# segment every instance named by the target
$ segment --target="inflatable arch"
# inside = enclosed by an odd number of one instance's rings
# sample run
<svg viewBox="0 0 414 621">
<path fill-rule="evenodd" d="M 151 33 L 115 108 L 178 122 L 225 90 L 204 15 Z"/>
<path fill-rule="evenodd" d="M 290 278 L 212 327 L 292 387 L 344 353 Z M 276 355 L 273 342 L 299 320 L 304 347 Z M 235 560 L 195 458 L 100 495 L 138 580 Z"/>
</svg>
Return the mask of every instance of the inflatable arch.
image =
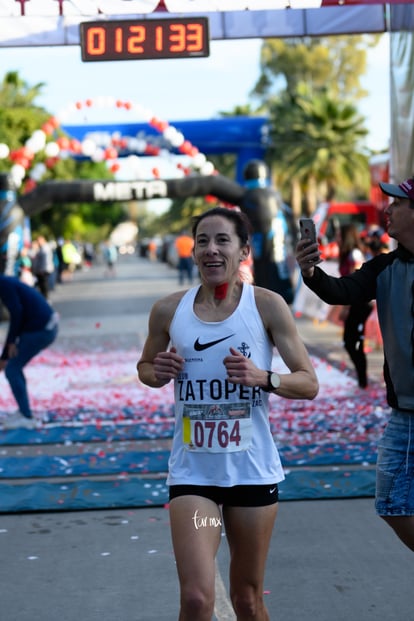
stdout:
<svg viewBox="0 0 414 621">
<path fill-rule="evenodd" d="M 252 160 L 246 167 L 246 187 L 221 175 L 195 176 L 179 179 L 138 181 L 78 180 L 69 182 L 49 181 L 40 184 L 32 191 L 20 197 L 18 203 L 16 192 L 13 188 L 10 176 L 0 174 L 0 245 L 3 249 L 3 259 L 0 271 L 7 271 L 6 265 L 10 263 L 10 249 L 6 249 L 10 234 L 23 226 L 24 216 L 30 217 L 51 207 L 54 202 L 88 202 L 142 200 L 147 200 L 160 198 L 183 199 L 193 196 L 201 196 L 212 195 L 224 202 L 236 205 L 247 214 L 252 224 L 253 232 L 253 264 L 255 281 L 258 285 L 281 293 L 290 304 L 294 299 L 288 270 L 285 246 L 286 229 L 283 208 L 278 196 L 272 189 L 263 185 L 264 177 L 257 176 L 265 165 L 261 162 Z"/>
<path fill-rule="evenodd" d="M 148 112 L 150 126 L 157 131 L 180 153 L 187 156 L 191 162 L 186 176 L 172 179 L 162 179 L 156 174 L 154 179 L 125 181 L 111 180 L 85 180 L 36 182 L 36 165 L 30 173 L 30 156 L 36 149 L 43 148 L 50 159 L 58 156 L 61 149 L 72 150 L 75 156 L 88 156 L 97 161 L 107 159 L 112 167 L 117 157 L 135 150 L 143 154 L 153 155 L 158 154 L 153 145 L 142 139 L 132 137 L 128 140 L 116 132 L 116 144 L 98 145 L 89 137 L 65 139 L 47 140 L 56 130 L 59 120 L 52 117 L 42 128 L 43 137 L 36 134 L 17 152 L 9 154 L 4 145 L 0 145 L 0 158 L 2 149 L 14 161 L 10 174 L 0 174 L 0 251 L 2 255 L 0 272 L 10 273 L 16 249 L 9 237 L 23 227 L 24 218 L 37 214 L 58 202 L 85 202 L 150 200 L 160 198 L 183 199 L 193 196 L 215 196 L 218 200 L 237 206 L 249 216 L 253 230 L 253 265 L 256 284 L 281 293 L 290 304 L 294 300 L 287 262 L 286 241 L 288 229 L 286 219 L 287 208 L 273 189 L 269 187 L 269 177 L 266 165 L 259 159 L 250 160 L 244 166 L 242 184 L 218 174 L 213 174 L 214 168 L 204 155 L 181 132 L 167 122 L 161 121 Z M 17 188 L 24 183 L 25 192 L 17 200 Z"/>
</svg>

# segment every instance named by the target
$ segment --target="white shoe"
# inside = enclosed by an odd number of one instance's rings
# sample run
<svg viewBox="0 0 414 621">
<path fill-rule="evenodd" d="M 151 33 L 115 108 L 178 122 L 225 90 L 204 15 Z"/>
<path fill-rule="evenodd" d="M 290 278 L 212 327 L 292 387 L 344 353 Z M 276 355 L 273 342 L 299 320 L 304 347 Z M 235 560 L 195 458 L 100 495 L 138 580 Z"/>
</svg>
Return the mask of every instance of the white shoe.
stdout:
<svg viewBox="0 0 414 621">
<path fill-rule="evenodd" d="M 5 418 L 3 422 L 3 427 L 6 429 L 10 429 L 23 428 L 32 429 L 36 427 L 36 422 L 34 419 L 23 416 L 19 411 L 15 413 L 10 415 Z"/>
</svg>

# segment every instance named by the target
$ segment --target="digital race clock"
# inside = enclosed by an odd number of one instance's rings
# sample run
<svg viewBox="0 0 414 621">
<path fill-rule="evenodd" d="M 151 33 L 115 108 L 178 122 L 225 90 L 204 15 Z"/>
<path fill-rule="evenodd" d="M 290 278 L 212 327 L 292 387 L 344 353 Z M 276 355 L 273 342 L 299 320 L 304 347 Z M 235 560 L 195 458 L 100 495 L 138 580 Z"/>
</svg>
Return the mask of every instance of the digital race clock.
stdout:
<svg viewBox="0 0 414 621">
<path fill-rule="evenodd" d="M 185 17 L 181 18 L 134 20 L 80 22 L 80 31 L 82 61 L 102 61 L 204 57 L 209 56 L 209 42 L 208 19 L 204 17 L 194 18 Z"/>
</svg>

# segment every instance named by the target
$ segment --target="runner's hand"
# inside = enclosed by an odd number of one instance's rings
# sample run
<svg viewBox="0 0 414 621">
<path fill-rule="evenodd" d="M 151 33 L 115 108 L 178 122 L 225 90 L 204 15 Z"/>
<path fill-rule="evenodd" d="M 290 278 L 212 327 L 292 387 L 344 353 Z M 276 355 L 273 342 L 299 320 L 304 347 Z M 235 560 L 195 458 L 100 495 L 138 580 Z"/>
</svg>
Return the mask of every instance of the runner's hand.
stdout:
<svg viewBox="0 0 414 621">
<path fill-rule="evenodd" d="M 153 362 L 154 374 L 157 380 L 167 384 L 171 379 L 175 379 L 182 370 L 184 365 L 184 359 L 176 353 L 176 348 L 172 348 L 168 351 L 159 352 L 155 357 Z"/>
<path fill-rule="evenodd" d="M 223 361 L 227 371 L 227 380 L 232 383 L 247 386 L 259 386 L 263 384 L 264 377 L 268 378 L 266 372 L 257 368 L 251 360 L 234 348 L 230 348 L 230 355 L 226 356 Z"/>
</svg>

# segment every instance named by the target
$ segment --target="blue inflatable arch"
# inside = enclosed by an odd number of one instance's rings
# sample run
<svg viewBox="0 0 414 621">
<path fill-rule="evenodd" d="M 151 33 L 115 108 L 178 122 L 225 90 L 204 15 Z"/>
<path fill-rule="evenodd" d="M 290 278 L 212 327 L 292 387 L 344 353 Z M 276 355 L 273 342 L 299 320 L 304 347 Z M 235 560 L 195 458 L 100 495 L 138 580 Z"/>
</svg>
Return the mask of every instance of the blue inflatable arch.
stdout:
<svg viewBox="0 0 414 621">
<path fill-rule="evenodd" d="M 227 153 L 233 153 L 237 155 L 236 174 L 236 181 L 243 184 L 243 171 L 248 162 L 252 160 L 263 160 L 268 143 L 269 129 L 269 122 L 267 117 L 254 117 L 236 116 L 205 120 L 171 121 L 170 125 L 174 126 L 180 132 L 205 155 L 217 155 Z M 107 133 L 111 135 L 117 132 L 124 137 L 134 137 L 141 133 L 153 137 L 156 144 L 158 140 L 161 147 L 163 138 L 157 130 L 146 123 L 93 124 L 87 125 L 74 125 L 66 124 L 61 126 L 62 130 L 75 139 L 82 141 L 93 133 Z M 130 151 L 124 155 L 131 155 Z"/>
</svg>

